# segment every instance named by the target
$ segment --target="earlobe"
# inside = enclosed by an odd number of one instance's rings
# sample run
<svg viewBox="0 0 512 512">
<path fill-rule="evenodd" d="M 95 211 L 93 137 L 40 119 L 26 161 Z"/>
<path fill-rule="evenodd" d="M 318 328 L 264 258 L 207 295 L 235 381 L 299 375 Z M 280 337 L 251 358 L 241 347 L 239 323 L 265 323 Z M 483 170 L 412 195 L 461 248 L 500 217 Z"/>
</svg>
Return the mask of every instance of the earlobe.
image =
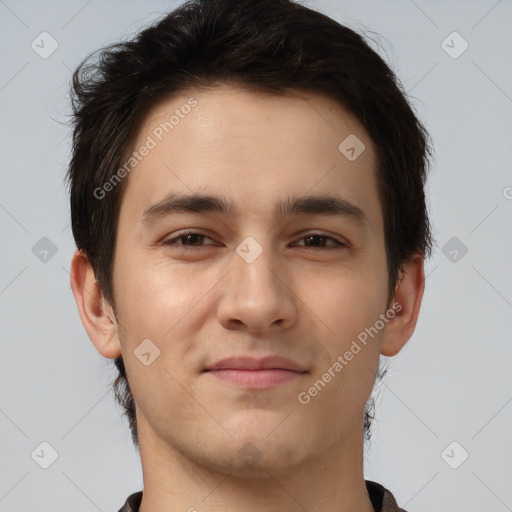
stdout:
<svg viewBox="0 0 512 512">
<path fill-rule="evenodd" d="M 86 256 L 80 251 L 76 249 L 71 262 L 70 283 L 83 325 L 92 342 L 100 354 L 107 358 L 114 358 L 121 355 L 121 350 L 116 320 L 112 308 L 105 299 L 95 277 L 94 272 Z"/>
<path fill-rule="evenodd" d="M 398 303 L 395 307 L 395 317 L 387 324 L 383 334 L 381 346 L 381 354 L 390 357 L 395 355 L 400 351 L 410 338 L 414 331 L 417 322 L 425 285 L 424 268 L 424 263 L 423 256 L 421 255 L 416 257 L 413 261 L 404 264 L 404 271 L 401 275 L 395 291 L 395 296 L 391 303 Z"/>
</svg>

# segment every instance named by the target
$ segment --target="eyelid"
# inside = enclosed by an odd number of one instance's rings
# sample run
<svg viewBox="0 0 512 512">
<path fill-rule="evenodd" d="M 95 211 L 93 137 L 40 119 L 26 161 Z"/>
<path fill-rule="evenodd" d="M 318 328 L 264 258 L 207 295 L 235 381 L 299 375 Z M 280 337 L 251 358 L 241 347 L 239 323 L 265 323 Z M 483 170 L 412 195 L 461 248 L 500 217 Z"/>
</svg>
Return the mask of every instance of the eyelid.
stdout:
<svg viewBox="0 0 512 512">
<path fill-rule="evenodd" d="M 301 247 L 313 249 L 324 249 L 324 250 L 347 247 L 350 245 L 346 240 L 340 241 L 334 236 L 320 231 L 310 230 L 295 235 L 297 241 L 301 241 L 309 236 L 319 236 L 335 242 L 336 246 L 332 247 L 313 247 L 301 246 Z M 181 247 L 187 250 L 198 250 L 205 246 L 187 246 L 183 244 L 172 244 L 182 237 L 189 235 L 199 235 L 214 241 L 212 237 L 200 230 L 190 230 L 175 234 L 172 238 L 167 239 L 162 242 L 162 245 L 170 247 Z M 205 244 L 210 246 L 216 244 Z"/>
<path fill-rule="evenodd" d="M 335 236 L 324 233 L 317 231 L 312 231 L 299 235 L 298 240 L 303 240 L 309 236 L 318 236 L 326 238 L 327 240 L 331 240 L 335 242 L 336 246 L 330 248 L 341 247 L 348 247 L 348 243 L 345 241 L 338 240 Z M 319 249 L 329 249 L 329 247 L 319 247 Z M 302 246 L 308 248 L 307 246 Z"/>
<path fill-rule="evenodd" d="M 321 230 L 317 231 L 318 230 L 307 230 L 296 235 L 299 240 L 301 240 L 309 236 L 317 236 L 324 237 L 328 239 L 332 240 L 338 244 L 343 247 L 349 247 L 349 244 L 347 240 L 343 238 L 340 240 L 335 236 L 331 234 L 322 232 Z"/>
<path fill-rule="evenodd" d="M 213 238 L 208 235 L 204 232 L 200 230 L 189 230 L 176 234 L 171 238 L 166 239 L 161 242 L 162 246 L 163 245 L 171 246 L 172 242 L 175 242 L 181 238 L 190 235 L 197 235 L 202 236 L 211 240 L 214 241 Z M 183 244 L 173 244 L 176 246 L 180 246 L 189 249 L 199 249 L 202 247 L 187 246 Z M 213 244 L 206 244 L 209 245 L 215 245 Z"/>
</svg>

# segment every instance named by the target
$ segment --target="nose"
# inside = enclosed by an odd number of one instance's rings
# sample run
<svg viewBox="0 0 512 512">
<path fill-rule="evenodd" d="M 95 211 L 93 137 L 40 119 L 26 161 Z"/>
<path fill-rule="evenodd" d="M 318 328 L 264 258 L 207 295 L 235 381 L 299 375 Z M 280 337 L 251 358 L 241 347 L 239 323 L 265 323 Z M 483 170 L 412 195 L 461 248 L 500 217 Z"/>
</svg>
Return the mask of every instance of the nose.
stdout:
<svg viewBox="0 0 512 512">
<path fill-rule="evenodd" d="M 221 299 L 217 312 L 220 323 L 227 329 L 243 329 L 252 333 L 265 333 L 275 329 L 285 329 L 291 327 L 297 320 L 297 298 L 293 291 L 293 275 L 269 248 L 261 248 L 263 252 L 253 261 L 245 257 L 243 252 L 237 252 L 232 258 L 232 269 L 223 281 Z"/>
</svg>

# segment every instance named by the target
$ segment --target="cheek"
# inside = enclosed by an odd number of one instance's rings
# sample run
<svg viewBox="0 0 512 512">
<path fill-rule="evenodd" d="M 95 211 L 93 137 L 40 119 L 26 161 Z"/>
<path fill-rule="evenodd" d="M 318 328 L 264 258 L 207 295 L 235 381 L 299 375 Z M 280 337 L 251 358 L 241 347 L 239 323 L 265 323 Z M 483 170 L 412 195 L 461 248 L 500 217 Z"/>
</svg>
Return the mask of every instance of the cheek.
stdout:
<svg viewBox="0 0 512 512">
<path fill-rule="evenodd" d="M 183 295 L 175 292 L 176 288 L 180 288 L 180 283 L 172 283 L 168 272 L 162 271 L 162 264 L 155 259 L 141 253 L 131 252 L 131 257 L 117 256 L 114 267 L 114 279 L 116 302 L 119 314 L 119 319 L 129 333 L 137 334 L 149 338 L 153 337 L 160 338 L 172 325 L 173 316 L 179 314 L 180 306 L 178 302 Z M 123 254 L 121 249 L 118 253 Z"/>
<path fill-rule="evenodd" d="M 132 394 L 144 416 L 151 419 L 152 424 L 168 424 L 170 415 L 178 411 L 182 420 L 197 420 L 197 412 L 183 386 L 190 390 L 189 376 L 184 371 L 181 363 L 185 358 L 188 347 L 187 343 L 181 342 L 185 320 L 195 300 L 190 291 L 197 291 L 192 287 L 186 287 L 185 278 L 178 272 L 165 267 L 154 258 L 134 257 L 130 259 L 119 259 L 116 271 L 119 318 L 121 326 L 120 334 L 123 356 Z M 140 348 L 142 341 L 150 339 L 152 343 L 146 345 L 150 363 L 146 366 Z"/>
<path fill-rule="evenodd" d="M 121 326 L 120 337 L 123 355 L 131 358 L 143 340 L 149 339 L 157 348 L 158 357 L 153 364 L 156 372 L 161 365 L 168 373 L 160 372 L 159 377 L 163 382 L 171 381 L 172 375 L 181 380 L 187 380 L 192 377 L 184 367 L 192 360 L 192 374 L 197 363 L 193 356 L 206 336 L 197 336 L 205 320 L 213 315 L 214 304 L 208 300 L 208 293 L 219 280 L 219 272 L 214 268 L 209 272 L 200 272 L 200 279 L 197 270 L 192 271 L 192 266 L 173 264 L 162 253 L 151 255 L 142 251 L 141 256 L 128 259 L 119 258 L 116 270 L 119 321 Z M 137 375 L 146 370 L 136 358 L 132 364 Z"/>
<path fill-rule="evenodd" d="M 361 266 L 357 268 L 333 270 L 320 279 L 315 279 L 314 291 L 305 279 L 298 294 L 301 297 L 308 297 L 303 301 L 311 311 L 315 313 L 325 328 L 325 339 L 333 340 L 330 344 L 334 348 L 340 350 L 366 328 L 370 327 L 379 319 L 379 315 L 385 312 L 385 305 L 387 293 L 387 276 L 382 274 L 382 270 Z"/>
</svg>

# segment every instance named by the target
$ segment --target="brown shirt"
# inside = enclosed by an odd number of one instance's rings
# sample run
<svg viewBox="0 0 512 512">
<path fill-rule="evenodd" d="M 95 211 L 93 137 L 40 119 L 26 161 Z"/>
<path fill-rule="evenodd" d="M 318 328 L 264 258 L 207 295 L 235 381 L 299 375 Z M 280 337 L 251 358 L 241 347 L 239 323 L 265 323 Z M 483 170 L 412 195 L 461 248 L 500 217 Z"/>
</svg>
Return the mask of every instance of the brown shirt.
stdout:
<svg viewBox="0 0 512 512">
<path fill-rule="evenodd" d="M 399 508 L 392 494 L 380 484 L 367 480 L 365 482 L 371 502 L 376 512 L 407 512 L 400 508 Z M 138 512 L 142 497 L 142 490 L 129 496 L 124 505 L 118 512 Z"/>
</svg>

